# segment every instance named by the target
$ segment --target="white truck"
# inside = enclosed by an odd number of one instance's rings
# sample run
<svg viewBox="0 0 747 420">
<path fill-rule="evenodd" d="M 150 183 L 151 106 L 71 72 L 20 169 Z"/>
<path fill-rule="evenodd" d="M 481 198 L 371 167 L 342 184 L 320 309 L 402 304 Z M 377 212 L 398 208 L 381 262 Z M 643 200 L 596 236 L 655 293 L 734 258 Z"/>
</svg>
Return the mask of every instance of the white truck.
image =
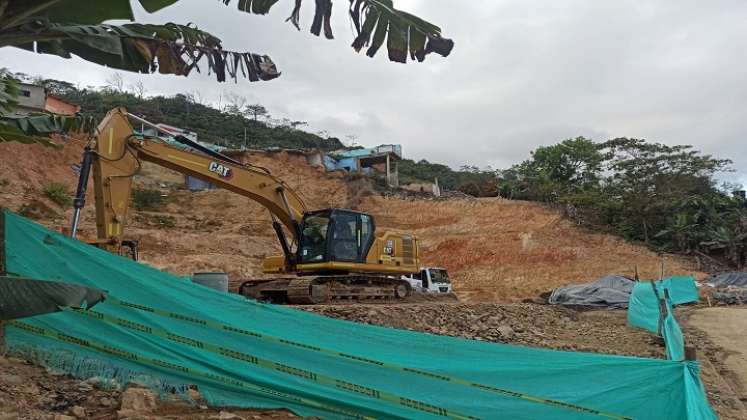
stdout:
<svg viewBox="0 0 747 420">
<path fill-rule="evenodd" d="M 452 293 L 452 285 L 445 268 L 435 267 L 424 267 L 417 273 L 409 275 L 404 275 L 400 278 L 409 282 L 414 292 L 429 294 L 447 294 Z"/>
</svg>

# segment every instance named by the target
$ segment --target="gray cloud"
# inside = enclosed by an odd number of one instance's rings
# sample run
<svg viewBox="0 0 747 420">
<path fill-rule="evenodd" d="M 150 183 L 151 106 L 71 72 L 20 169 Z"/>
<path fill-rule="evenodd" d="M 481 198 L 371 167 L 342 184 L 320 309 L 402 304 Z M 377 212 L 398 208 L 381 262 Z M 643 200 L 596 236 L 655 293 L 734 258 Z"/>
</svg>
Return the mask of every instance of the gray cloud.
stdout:
<svg viewBox="0 0 747 420">
<path fill-rule="evenodd" d="M 262 84 L 244 82 L 218 84 L 205 74 L 182 78 L 170 76 L 124 74 L 129 84 L 141 79 L 151 95 L 195 91 L 214 103 L 226 92 L 235 92 L 267 106 L 274 115 L 309 121 L 313 130 L 325 129 L 338 136 L 355 133 L 362 144 L 402 143 L 407 156 L 458 165 L 505 167 L 527 157 L 531 148 L 580 135 L 600 139 L 622 136 L 637 137 L 670 144 L 691 144 L 708 153 L 734 159 L 737 172 L 722 177 L 747 183 L 744 134 L 747 128 L 747 85 L 744 80 L 747 27 L 743 25 L 747 4 L 739 0 L 682 0 L 597 2 L 590 0 L 458 2 L 443 0 L 397 1 L 397 5 L 441 25 L 445 34 L 458 43 L 449 59 L 432 56 L 423 64 L 401 65 L 387 62 L 384 50 L 375 60 L 356 54 L 348 47 L 353 35 L 345 14 L 347 1 L 337 1 L 333 16 L 337 40 L 327 41 L 307 34 L 312 3 L 306 4 L 300 33 L 283 22 L 293 2 L 281 2 L 268 17 L 247 16 L 230 7 L 209 6 L 198 0 L 186 0 L 152 16 L 139 9 L 137 16 L 146 22 L 191 22 L 223 38 L 225 48 L 271 54 L 284 73 L 280 79 Z M 0 50 L 1 65 L 24 72 L 73 81 L 84 85 L 101 85 L 112 71 L 77 59 L 66 60 L 9 49 Z"/>
</svg>

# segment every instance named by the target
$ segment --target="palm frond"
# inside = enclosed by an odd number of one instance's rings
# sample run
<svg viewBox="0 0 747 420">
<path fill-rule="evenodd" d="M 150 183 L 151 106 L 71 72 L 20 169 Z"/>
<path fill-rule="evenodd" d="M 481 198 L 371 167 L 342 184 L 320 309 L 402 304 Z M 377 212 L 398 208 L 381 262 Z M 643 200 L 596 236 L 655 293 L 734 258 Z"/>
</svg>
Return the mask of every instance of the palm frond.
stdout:
<svg viewBox="0 0 747 420">
<path fill-rule="evenodd" d="M 5 112 L 9 112 L 17 103 L 17 98 L 19 91 L 17 81 L 8 75 L 2 74 L 0 71 L 0 116 Z"/>
<path fill-rule="evenodd" d="M 71 133 L 92 134 L 97 124 L 93 117 L 81 115 L 65 116 L 39 113 L 28 115 L 8 114 L 0 116 L 0 143 L 13 141 L 28 144 L 37 143 L 52 147 L 60 147 L 49 139 L 50 134 L 67 134 Z"/>
<path fill-rule="evenodd" d="M 209 73 L 215 73 L 217 80 L 222 82 L 229 78 L 236 80 L 240 75 L 253 81 L 274 79 L 280 75 L 274 63 L 268 56 L 245 52 L 224 51 L 219 38 L 192 26 L 170 23 L 163 25 L 137 24 L 110 25 L 106 24 L 86 25 L 55 23 L 45 19 L 36 18 L 25 23 L 12 32 L 0 35 L 0 46 L 12 45 L 46 54 L 52 54 L 67 58 L 74 54 L 86 60 L 124 70 L 146 73 L 158 72 L 163 74 L 188 75 L 194 70 L 200 72 L 199 63 L 205 63 Z M 35 48 L 28 43 L 35 40 Z"/>
<path fill-rule="evenodd" d="M 366 53 L 369 57 L 373 57 L 386 40 L 389 57 L 391 61 L 406 63 L 408 52 L 413 60 L 424 61 L 427 54 L 434 52 L 444 57 L 449 55 L 454 45 L 454 41 L 442 37 L 440 28 L 411 14 L 394 9 L 392 0 L 351 0 L 350 14 L 358 35 L 353 42 L 352 47 L 359 52 L 364 46 L 368 46 Z"/>
<path fill-rule="evenodd" d="M 395 9 L 391 0 L 350 0 L 349 14 L 357 33 L 351 46 L 358 52 L 367 45 L 366 55 L 374 57 L 385 41 L 390 61 L 405 63 L 409 52 L 411 59 L 422 62 L 429 53 L 434 52 L 445 57 L 449 55 L 454 45 L 454 41 L 441 37 L 441 28 L 409 13 Z M 319 36 L 323 28 L 325 37 L 329 39 L 333 38 L 331 23 L 332 0 L 316 0 L 314 17 L 310 29 L 311 34 Z M 237 9 L 249 13 L 263 15 L 268 13 L 279 0 L 239 0 Z M 287 20 L 300 29 L 299 19 L 302 0 L 295 0 L 291 15 Z M 230 4 L 232 0 L 221 0 L 225 4 Z"/>
</svg>

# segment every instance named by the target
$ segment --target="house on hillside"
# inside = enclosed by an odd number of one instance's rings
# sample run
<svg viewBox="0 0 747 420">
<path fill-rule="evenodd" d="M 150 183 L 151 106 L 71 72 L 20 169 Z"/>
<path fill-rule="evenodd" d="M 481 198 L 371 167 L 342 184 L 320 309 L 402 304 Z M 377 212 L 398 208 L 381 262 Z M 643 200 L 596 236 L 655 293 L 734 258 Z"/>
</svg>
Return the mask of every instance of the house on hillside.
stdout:
<svg viewBox="0 0 747 420">
<path fill-rule="evenodd" d="M 393 186 L 398 186 L 398 173 L 397 162 L 402 159 L 402 150 L 401 145 L 389 144 L 376 146 L 372 148 L 364 148 L 334 151 L 326 153 L 318 151 L 307 154 L 307 160 L 310 165 L 322 167 L 329 171 L 340 170 L 353 173 L 355 172 L 369 174 L 367 173 L 377 172 L 385 175 L 388 185 Z"/>
<path fill-rule="evenodd" d="M 15 110 L 16 113 L 23 114 L 39 112 L 45 112 L 60 115 L 73 115 L 80 111 L 80 106 L 71 103 L 52 95 L 42 86 L 23 83 L 19 83 L 18 105 Z"/>
</svg>

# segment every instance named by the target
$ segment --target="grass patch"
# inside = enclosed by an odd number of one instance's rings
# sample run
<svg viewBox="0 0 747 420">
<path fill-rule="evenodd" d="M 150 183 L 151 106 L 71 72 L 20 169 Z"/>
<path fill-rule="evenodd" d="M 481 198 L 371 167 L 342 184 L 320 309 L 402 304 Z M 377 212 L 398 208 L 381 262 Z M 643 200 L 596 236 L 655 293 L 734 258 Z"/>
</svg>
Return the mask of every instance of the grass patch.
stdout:
<svg viewBox="0 0 747 420">
<path fill-rule="evenodd" d="M 73 201 L 70 193 L 65 185 L 61 183 L 54 182 L 47 184 L 43 187 L 42 192 L 43 195 L 48 198 L 55 203 L 63 207 L 70 207 Z"/>
</svg>

